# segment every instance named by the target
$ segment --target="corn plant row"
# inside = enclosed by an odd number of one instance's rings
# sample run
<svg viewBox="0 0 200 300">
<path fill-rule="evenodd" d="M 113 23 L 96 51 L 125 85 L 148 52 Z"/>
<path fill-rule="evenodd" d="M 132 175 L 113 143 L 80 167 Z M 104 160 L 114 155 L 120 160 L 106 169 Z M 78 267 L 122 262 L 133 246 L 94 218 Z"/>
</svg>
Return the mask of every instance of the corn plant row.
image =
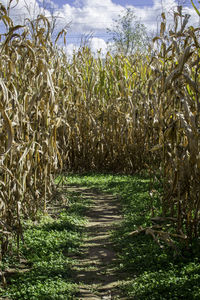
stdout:
<svg viewBox="0 0 200 300">
<path fill-rule="evenodd" d="M 14 26 L 12 21 L 9 17 L 8 12 L 1 4 L 1 21 L 3 21 L 7 31 L 4 35 L 0 35 L 3 41 L 0 48 L 0 100 L 1 122 L 1 141 L 0 150 L 1 154 L 0 173 L 0 182 L 1 186 L 0 191 L 1 219 L 0 223 L 1 229 L 1 256 L 3 257 L 9 249 L 9 245 L 11 238 L 16 238 L 19 249 L 19 241 L 22 235 L 21 217 L 35 218 L 39 211 L 46 212 L 46 203 L 52 191 L 53 173 L 63 165 L 57 148 L 56 133 L 60 120 L 57 114 L 58 107 L 55 88 L 52 77 L 52 71 L 51 62 L 54 52 L 49 36 L 49 32 L 50 26 L 47 19 L 40 15 L 34 22 L 29 21 L 29 26 L 32 30 L 31 32 L 21 26 Z"/>
</svg>

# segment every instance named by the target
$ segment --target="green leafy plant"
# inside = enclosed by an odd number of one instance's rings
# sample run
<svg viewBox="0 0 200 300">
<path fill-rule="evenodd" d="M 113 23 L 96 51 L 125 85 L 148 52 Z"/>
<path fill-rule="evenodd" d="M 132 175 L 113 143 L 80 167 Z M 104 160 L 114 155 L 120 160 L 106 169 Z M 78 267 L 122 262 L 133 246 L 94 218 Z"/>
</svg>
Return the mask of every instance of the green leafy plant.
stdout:
<svg viewBox="0 0 200 300">
<path fill-rule="evenodd" d="M 69 204 L 66 210 L 61 209 L 57 210 L 51 203 L 52 216 L 48 215 L 41 215 L 36 222 L 23 220 L 24 233 L 23 236 L 23 241 L 20 246 L 20 260 L 16 255 L 15 250 L 12 256 L 5 257 L 2 263 L 2 267 L 7 283 L 6 288 L 0 288 L 0 294 L 3 298 L 7 297 L 11 299 L 38 299 L 42 300 L 49 299 L 74 299 L 76 293 L 78 289 L 76 284 L 73 280 L 73 274 L 72 267 L 76 262 L 73 257 L 78 254 L 83 241 L 84 234 L 83 230 L 86 220 L 83 216 L 83 211 L 88 207 L 88 201 L 83 200 L 80 196 L 75 196 L 74 193 L 69 193 L 65 194 Z M 14 270 L 10 273 L 8 270 Z"/>
<path fill-rule="evenodd" d="M 118 261 L 116 267 L 118 273 L 125 274 L 124 282 L 120 285 L 127 299 L 149 299 L 159 300 L 164 299 L 168 300 L 189 299 L 200 299 L 200 293 L 199 283 L 200 277 L 200 244 L 198 239 L 194 240 L 186 249 L 180 240 L 176 241 L 177 252 L 175 254 L 173 249 L 165 244 L 160 245 L 154 241 L 150 235 L 144 233 L 135 235 L 133 233 L 141 226 L 145 227 L 151 225 L 152 209 L 151 205 L 153 205 L 153 212 L 158 214 L 160 210 L 160 203 L 159 198 L 156 193 L 152 203 L 149 193 L 149 188 L 151 188 L 151 179 L 144 174 L 135 176 L 117 175 L 86 174 L 84 175 L 68 175 L 69 184 L 76 185 L 87 186 L 102 191 L 112 193 L 118 196 L 123 215 L 122 225 L 113 232 L 113 240 L 118 256 Z M 154 186 L 157 191 L 161 193 L 162 187 L 158 181 Z"/>
</svg>

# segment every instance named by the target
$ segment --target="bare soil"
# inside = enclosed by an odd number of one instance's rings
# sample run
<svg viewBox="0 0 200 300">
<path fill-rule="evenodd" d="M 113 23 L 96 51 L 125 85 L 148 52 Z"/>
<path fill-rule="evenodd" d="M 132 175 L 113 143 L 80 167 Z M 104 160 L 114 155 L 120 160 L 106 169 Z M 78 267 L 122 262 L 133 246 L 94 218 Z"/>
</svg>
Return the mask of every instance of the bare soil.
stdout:
<svg viewBox="0 0 200 300">
<path fill-rule="evenodd" d="M 83 197 L 92 199 L 92 204 L 85 216 L 89 219 L 85 229 L 88 236 L 85 238 L 84 245 L 81 250 L 81 255 L 75 259 L 79 262 L 74 266 L 75 280 L 78 284 L 80 290 L 77 296 L 78 300 L 86 299 L 90 300 L 101 299 L 125 299 L 120 295 L 119 284 L 122 279 L 122 274 L 116 274 L 116 268 L 115 266 L 117 258 L 113 246 L 111 238 L 111 231 L 117 228 L 122 219 L 120 212 L 119 202 L 117 197 L 109 194 L 99 193 L 98 191 L 87 188 L 74 187 L 70 187 L 69 190 L 78 192 L 79 190 Z"/>
</svg>

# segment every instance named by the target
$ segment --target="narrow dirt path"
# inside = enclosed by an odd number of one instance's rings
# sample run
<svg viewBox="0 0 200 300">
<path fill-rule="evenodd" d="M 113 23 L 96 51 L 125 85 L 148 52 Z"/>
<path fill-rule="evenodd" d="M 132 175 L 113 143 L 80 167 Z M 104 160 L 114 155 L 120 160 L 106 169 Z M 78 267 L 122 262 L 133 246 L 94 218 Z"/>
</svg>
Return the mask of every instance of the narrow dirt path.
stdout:
<svg viewBox="0 0 200 300">
<path fill-rule="evenodd" d="M 82 197 L 89 198 L 92 200 L 92 204 L 86 215 L 88 222 L 86 226 L 87 237 L 84 242 L 84 246 L 82 248 L 82 253 L 80 257 L 75 257 L 78 262 L 74 268 L 76 281 L 79 285 L 80 291 L 76 299 L 86 299 L 90 300 L 97 299 L 123 299 L 118 288 L 120 279 L 120 275 L 115 273 L 115 267 L 116 255 L 112 243 L 110 235 L 112 230 L 115 229 L 122 219 L 119 208 L 119 202 L 116 196 L 97 192 L 88 188 L 70 187 L 70 189 L 81 193 Z"/>
</svg>

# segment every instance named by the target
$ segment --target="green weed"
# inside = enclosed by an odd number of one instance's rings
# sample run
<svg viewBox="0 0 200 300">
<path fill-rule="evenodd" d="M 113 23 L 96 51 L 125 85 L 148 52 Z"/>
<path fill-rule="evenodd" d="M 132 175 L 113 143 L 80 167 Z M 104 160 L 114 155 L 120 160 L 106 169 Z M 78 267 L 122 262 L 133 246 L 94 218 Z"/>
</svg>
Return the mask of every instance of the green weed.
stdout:
<svg viewBox="0 0 200 300">
<path fill-rule="evenodd" d="M 78 289 L 76 283 L 73 282 L 73 276 L 72 267 L 75 262 L 73 257 L 79 253 L 80 246 L 82 245 L 84 235 L 83 230 L 86 221 L 83 215 L 84 208 L 85 210 L 89 202 L 83 202 L 82 198 L 74 195 L 73 193 L 67 193 L 69 204 L 68 208 L 58 213 L 56 217 L 46 216 L 42 216 L 36 224 L 30 220 L 24 221 L 24 242 L 20 246 L 20 256 L 26 262 L 26 266 L 22 269 L 19 261 L 14 255 L 12 259 L 8 257 L 4 259 L 4 270 L 8 269 L 14 265 L 15 271 L 11 276 L 6 276 L 8 285 L 6 289 L 0 288 L 0 297 L 12 299 L 51 300 L 74 299 L 74 296 Z"/>
<path fill-rule="evenodd" d="M 162 248 L 153 240 L 151 236 L 143 234 L 132 236 L 129 234 L 141 226 L 145 227 L 151 225 L 152 209 L 156 215 L 160 213 L 160 200 L 157 193 L 151 200 L 148 192 L 151 185 L 150 178 L 144 175 L 129 176 L 123 175 L 114 175 L 88 174 L 80 176 L 76 175 L 68 176 L 68 182 L 72 184 L 78 184 L 83 185 L 103 191 L 118 195 L 124 218 L 121 225 L 113 234 L 113 238 L 119 258 L 117 268 L 119 273 L 125 274 L 125 279 L 121 287 L 127 299 L 148 300 L 159 300 L 172 299 L 176 300 L 183 299 L 200 299 L 200 289 L 199 285 L 200 279 L 200 245 L 199 240 L 194 241 L 186 250 L 180 242 L 176 244 L 179 253 L 175 254 L 170 248 L 166 246 Z M 154 187 L 159 192 L 161 192 L 161 188 L 157 182 Z"/>
<path fill-rule="evenodd" d="M 124 274 L 124 280 L 121 287 L 126 299 L 148 300 L 183 299 L 200 299 L 200 244 L 198 239 L 185 249 L 182 244 L 177 242 L 178 253 L 174 254 L 173 250 L 166 246 L 162 248 L 148 235 L 142 234 L 134 236 L 130 234 L 140 226 L 151 226 L 152 207 L 155 213 L 159 215 L 160 209 L 159 198 L 156 193 L 152 200 L 149 195 L 149 189 L 151 185 L 150 179 L 144 175 L 131 176 L 119 175 L 87 174 L 83 175 L 67 175 L 67 184 L 85 186 L 98 191 L 103 191 L 117 195 L 123 215 L 123 221 L 112 236 L 118 256 L 116 267 L 118 273 Z M 84 236 L 83 227 L 85 221 L 83 217 L 85 210 L 90 206 L 90 200 L 83 198 L 76 192 L 67 193 L 69 206 L 67 210 L 61 212 L 57 218 L 43 217 L 37 225 L 27 222 L 24 237 L 25 243 L 21 247 L 21 252 L 31 265 L 28 271 L 16 274 L 9 279 L 9 286 L 7 291 L 1 290 L 1 296 L 13 299 L 40 299 L 76 299 L 77 284 L 73 280 L 72 265 L 76 263 L 72 256 L 78 253 Z M 154 188 L 160 192 L 161 189 L 157 183 Z M 9 259 L 5 263 L 9 265 Z"/>
</svg>

